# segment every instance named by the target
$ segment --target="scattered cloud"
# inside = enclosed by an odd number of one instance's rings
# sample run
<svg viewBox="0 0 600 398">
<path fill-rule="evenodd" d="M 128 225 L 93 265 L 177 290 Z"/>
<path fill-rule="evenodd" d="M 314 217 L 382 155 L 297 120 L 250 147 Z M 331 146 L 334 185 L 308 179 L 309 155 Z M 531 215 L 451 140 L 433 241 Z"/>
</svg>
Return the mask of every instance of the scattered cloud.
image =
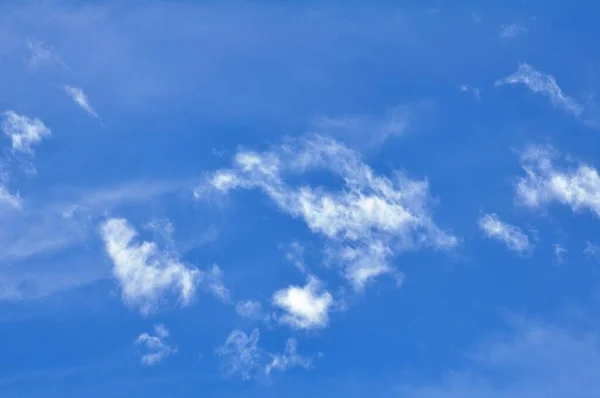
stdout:
<svg viewBox="0 0 600 398">
<path fill-rule="evenodd" d="M 283 250 L 285 258 L 293 264 L 294 264 L 297 269 L 304 273 L 307 272 L 306 265 L 304 261 L 305 249 L 303 245 L 296 241 L 293 241 L 292 243 L 280 245 L 280 249 Z"/>
<path fill-rule="evenodd" d="M 313 129 L 320 134 L 335 137 L 339 140 L 353 144 L 358 147 L 364 149 L 377 149 L 385 142 L 391 138 L 400 137 L 408 133 L 408 129 L 422 110 L 424 104 L 408 106 L 397 106 L 389 109 L 380 115 L 342 115 L 333 117 L 331 116 L 319 116 L 312 119 L 311 124 Z"/>
<path fill-rule="evenodd" d="M 532 249 L 528 236 L 522 232 L 520 228 L 506 223 L 499 219 L 498 215 L 491 213 L 493 214 L 487 214 L 479 218 L 478 225 L 486 237 L 502 242 L 511 250 L 520 253 L 527 252 Z"/>
<path fill-rule="evenodd" d="M 9 110 L 4 112 L 4 117 L 1 126 L 3 133 L 11 139 L 13 152 L 18 152 L 28 154 L 33 154 L 32 146 L 40 143 L 42 139 L 51 135 L 51 130 L 39 119 L 26 117 Z"/>
<path fill-rule="evenodd" d="M 138 336 L 135 341 L 135 344 L 139 346 L 144 346 L 148 353 L 142 355 L 141 362 L 144 365 L 150 366 L 158 364 L 164 359 L 169 356 L 177 353 L 177 349 L 169 345 L 166 341 L 169 335 L 169 332 L 164 324 L 158 324 L 154 326 L 154 331 L 155 335 L 151 335 L 147 333 L 143 333 Z"/>
<path fill-rule="evenodd" d="M 254 329 L 249 336 L 245 333 L 239 330 L 232 331 L 223 345 L 215 350 L 216 355 L 220 358 L 222 368 L 225 373 L 230 375 L 239 374 L 243 380 L 255 379 L 259 381 L 266 381 L 273 370 L 283 371 L 289 368 L 298 366 L 308 369 L 312 366 L 313 359 L 308 357 L 303 357 L 297 354 L 296 350 L 297 344 L 296 340 L 292 339 L 287 340 L 285 351 L 280 354 L 267 352 L 258 346 L 260 334 L 259 329 Z"/>
<path fill-rule="evenodd" d="M 528 29 L 518 24 L 510 24 L 508 25 L 502 25 L 500 31 L 500 38 L 505 39 L 515 39 L 519 37 L 521 35 L 528 32 Z"/>
<path fill-rule="evenodd" d="M 534 93 L 542 94 L 548 97 L 554 106 L 563 110 L 576 116 L 580 116 L 583 111 L 583 107 L 574 99 L 565 95 L 553 76 L 544 74 L 527 64 L 523 63 L 519 67 L 517 71 L 508 77 L 496 81 L 495 86 L 522 84 L 525 85 L 528 89 Z"/>
<path fill-rule="evenodd" d="M 65 86 L 64 89 L 65 91 L 73 100 L 78 105 L 85 111 L 89 114 L 94 117 L 99 118 L 98 114 L 90 104 L 86 94 L 85 94 L 81 88 L 70 86 Z"/>
<path fill-rule="evenodd" d="M 600 245 L 597 245 L 592 243 L 588 241 L 586 241 L 586 245 L 584 249 L 584 253 L 589 256 L 592 257 L 597 260 L 600 260 Z"/>
<path fill-rule="evenodd" d="M 554 254 L 555 260 L 559 263 L 563 263 L 564 261 L 564 254 L 567 253 L 567 249 L 566 249 L 559 244 L 555 244 L 554 247 Z"/>
<path fill-rule="evenodd" d="M 600 387 L 600 380 L 597 376 L 597 370 L 600 366 L 600 347 L 598 335 L 594 332 L 576 331 L 552 325 L 523 321 L 511 335 L 494 337 L 488 339 L 467 356 L 467 364 L 462 368 L 449 371 L 441 382 L 400 388 L 399 395 L 405 398 L 499 398 L 503 397 L 520 398 L 561 398 L 566 397 L 595 398 Z"/>
<path fill-rule="evenodd" d="M 223 273 L 217 265 L 213 265 L 208 271 L 202 273 L 200 278 L 202 282 L 205 287 L 213 296 L 226 303 L 230 301 L 230 292 L 225 286 L 223 282 Z"/>
<path fill-rule="evenodd" d="M 239 301 L 236 305 L 236 313 L 241 316 L 247 318 L 254 320 L 258 320 L 264 317 L 262 310 L 262 306 L 260 302 L 252 300 L 245 300 L 243 301 Z"/>
<path fill-rule="evenodd" d="M 477 100 L 480 100 L 480 89 L 473 87 L 469 85 L 464 84 L 460 86 L 460 90 L 463 92 L 467 92 L 472 94 Z"/>
<path fill-rule="evenodd" d="M 28 66 L 33 69 L 37 69 L 40 67 L 49 65 L 55 63 L 57 63 L 66 69 L 66 66 L 60 57 L 51 51 L 51 49 L 44 43 L 38 40 L 27 40 L 27 46 L 29 53 L 29 57 L 25 60 Z"/>
<path fill-rule="evenodd" d="M 309 276 L 307 284 L 303 287 L 293 286 L 275 292 L 273 296 L 273 304 L 287 312 L 279 318 L 279 322 L 298 329 L 318 329 L 327 326 L 329 319 L 328 315 L 333 303 L 333 299 L 330 293 L 323 290 L 321 282 L 313 276 Z"/>
<path fill-rule="evenodd" d="M 123 298 L 126 303 L 138 307 L 143 314 L 153 312 L 160 301 L 162 296 L 170 291 L 175 291 L 182 305 L 188 304 L 194 296 L 197 281 L 201 275 L 199 270 L 188 268 L 180 262 L 176 253 L 162 252 L 154 242 L 136 242 L 137 233 L 126 219 L 113 218 L 106 221 L 100 227 L 106 250 L 114 264 L 114 273 L 121 286 Z"/>
<path fill-rule="evenodd" d="M 524 151 L 521 155 L 521 164 L 526 174 L 516 182 L 516 199 L 519 204 L 532 208 L 539 208 L 549 204 L 556 203 L 569 206 L 575 212 L 587 210 L 600 217 L 600 177 L 596 169 L 586 164 L 569 162 L 566 167 L 560 167 L 555 164 L 560 155 L 550 147 L 533 146 Z"/>
<path fill-rule="evenodd" d="M 432 220 L 429 207 L 429 187 L 427 181 L 410 180 L 404 173 L 397 171 L 392 178 L 377 175 L 371 168 L 362 162 L 359 154 L 334 140 L 320 135 L 311 135 L 307 137 L 286 140 L 283 145 L 262 153 L 242 149 L 235 155 L 234 168 L 219 170 L 209 175 L 206 182 L 195 190 L 196 198 L 204 198 L 215 192 L 226 193 L 237 188 L 259 188 L 284 211 L 293 216 L 303 219 L 310 230 L 326 238 L 326 251 L 331 261 L 340 264 L 345 276 L 355 289 L 359 290 L 378 276 L 387 273 L 395 273 L 388 259 L 401 251 L 421 248 L 450 249 L 459 244 L 456 237 L 440 229 Z M 296 187 L 286 183 L 285 176 L 305 174 L 312 170 L 325 170 L 342 178 L 346 188 L 336 192 L 332 192 L 321 186 L 300 185 Z"/>
<path fill-rule="evenodd" d="M 19 210 L 22 208 L 22 199 L 19 194 L 13 194 L 9 192 L 7 188 L 0 184 L 0 210 L 4 210 L 6 207 Z"/>
</svg>

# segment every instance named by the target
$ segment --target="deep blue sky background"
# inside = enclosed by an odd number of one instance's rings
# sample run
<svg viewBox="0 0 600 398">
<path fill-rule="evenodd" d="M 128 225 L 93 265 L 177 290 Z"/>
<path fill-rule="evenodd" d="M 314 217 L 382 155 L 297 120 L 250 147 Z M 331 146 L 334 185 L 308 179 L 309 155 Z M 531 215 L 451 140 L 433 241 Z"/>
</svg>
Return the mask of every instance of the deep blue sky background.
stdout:
<svg viewBox="0 0 600 398">
<path fill-rule="evenodd" d="M 35 175 L 28 176 L 12 159 L 10 136 L 0 138 L 10 177 L 3 185 L 24 199 L 21 211 L 0 207 L 0 335 L 0 397 L 194 397 L 405 397 L 410 398 L 595 397 L 600 385 L 591 375 L 600 368 L 598 316 L 599 259 L 585 251 L 587 241 L 598 245 L 598 217 L 590 206 L 578 208 L 557 201 L 531 209 L 517 202 L 514 186 L 524 174 L 520 154 L 530 145 L 552 145 L 561 156 L 557 164 L 599 166 L 600 83 L 598 45 L 600 11 L 594 2 L 530 1 L 481 2 L 443 1 L 385 2 L 4 2 L 0 7 L 0 110 L 40 119 L 53 133 L 35 147 Z M 326 266 L 322 249 L 324 238 L 281 209 L 260 190 L 236 190 L 218 199 L 197 200 L 193 190 L 216 170 L 230 168 L 235 153 L 245 148 L 261 152 L 280 145 L 285 137 L 301 137 L 314 132 L 330 136 L 357 153 L 378 175 L 390 177 L 401 169 L 412 179 L 429 181 L 434 223 L 461 240 L 451 251 L 424 249 L 398 253 L 390 263 L 406 277 L 400 288 L 391 276 L 380 276 L 362 292 L 353 293 L 337 269 Z M 126 304 L 101 236 L 100 224 L 115 217 L 126 218 L 143 239 L 174 246 L 184 264 L 202 269 L 218 264 L 233 301 L 226 303 L 199 289 L 188 306 L 170 302 L 147 316 Z M 331 311 L 325 329 L 295 330 L 279 323 L 248 320 L 235 313 L 235 301 L 257 300 L 270 312 L 272 293 L 290 285 L 304 286 L 306 278 L 285 256 L 283 245 L 295 241 L 305 247 L 305 262 L 335 299 L 345 298 L 346 310 Z M 242 380 L 238 374 L 226 374 L 215 351 L 235 328 L 248 333 L 260 329 L 260 347 L 269 352 L 282 352 L 286 339 L 297 338 L 299 354 L 318 357 L 309 371 L 294 366 L 265 380 Z M 564 94 L 584 107 L 576 116 L 522 84 L 494 85 L 525 63 L 554 78 Z M 491 212 L 529 236 L 532 252 L 519 253 L 484 235 L 476 220 Z M 137 336 L 162 322 L 177 353 L 150 367 L 139 363 L 145 348 L 133 344 Z M 81 88 L 99 117 L 88 114 L 65 93 L 65 84 Z M 175 230 L 171 242 L 144 227 L 149 221 L 169 218 Z M 341 179 L 318 174 L 306 177 L 308 182 L 335 191 L 343 186 Z M 51 54 L 35 64 L 29 43 L 38 43 Z M 382 127 L 392 119 L 403 122 L 391 135 L 382 136 Z M 345 127 L 328 128 L 323 118 L 345 121 Z M 512 37 L 501 34 L 509 25 L 520 27 Z M 600 186 L 591 181 L 587 193 L 600 195 Z M 567 250 L 560 261 L 554 252 L 557 244 Z"/>
</svg>

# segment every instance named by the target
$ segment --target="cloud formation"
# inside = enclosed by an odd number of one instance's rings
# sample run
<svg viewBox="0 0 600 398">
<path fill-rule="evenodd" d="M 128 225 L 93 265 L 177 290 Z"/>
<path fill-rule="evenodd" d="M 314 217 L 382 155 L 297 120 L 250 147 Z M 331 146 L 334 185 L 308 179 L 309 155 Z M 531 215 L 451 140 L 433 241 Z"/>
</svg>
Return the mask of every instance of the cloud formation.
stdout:
<svg viewBox="0 0 600 398">
<path fill-rule="evenodd" d="M 139 346 L 144 346 L 148 353 L 142 355 L 141 360 L 141 364 L 149 366 L 156 365 L 164 359 L 169 356 L 177 353 L 177 349 L 169 345 L 166 341 L 169 335 L 169 332 L 164 324 L 156 324 L 154 328 L 155 335 L 151 335 L 147 333 L 143 333 L 138 336 L 135 341 L 135 344 Z"/>
<path fill-rule="evenodd" d="M 522 232 L 520 228 L 506 223 L 499 219 L 498 214 L 486 214 L 478 219 L 478 225 L 486 237 L 502 242 L 511 250 L 521 253 L 526 252 L 532 249 L 528 236 Z"/>
<path fill-rule="evenodd" d="M 303 287 L 293 286 L 275 292 L 273 296 L 273 304 L 287 312 L 279 318 L 279 322 L 298 329 L 318 329 L 327 326 L 329 320 L 328 314 L 333 304 L 333 298 L 329 292 L 323 290 L 321 282 L 313 276 L 309 276 L 307 284 Z"/>
<path fill-rule="evenodd" d="M 94 117 L 99 118 L 98 114 L 90 104 L 86 94 L 85 94 L 81 88 L 70 86 L 65 86 L 64 89 L 67 94 L 73 99 L 73 101 L 89 114 Z"/>
<path fill-rule="evenodd" d="M 530 208 L 538 208 L 555 203 L 569 206 L 574 212 L 589 211 L 600 218 L 600 177 L 596 169 L 589 165 L 582 163 L 567 162 L 567 165 L 563 167 L 556 165 L 556 161 L 560 159 L 560 154 L 550 147 L 533 146 L 524 151 L 521 156 L 521 164 L 526 174 L 517 181 L 515 189 L 517 203 Z"/>
<path fill-rule="evenodd" d="M 518 325 L 512 336 L 490 338 L 474 350 L 469 357 L 468 366 L 463 369 L 454 369 L 446 374 L 442 382 L 401 388 L 399 396 L 406 398 L 501 398 L 505 397 L 518 398 L 561 398 L 566 397 L 595 398 L 600 388 L 600 380 L 597 376 L 597 370 L 600 366 L 600 346 L 597 333 L 574 331 L 552 325 L 528 322 Z"/>
<path fill-rule="evenodd" d="M 259 329 L 254 329 L 249 336 L 242 331 L 238 330 L 232 331 L 223 345 L 215 350 L 215 354 L 220 358 L 222 370 L 227 374 L 232 375 L 239 374 L 243 380 L 255 379 L 259 381 L 266 381 L 272 372 L 275 370 L 283 371 L 293 367 L 299 366 L 305 369 L 309 369 L 313 363 L 313 358 L 300 356 L 297 352 L 297 341 L 294 339 L 287 339 L 286 346 L 284 353 L 271 353 L 264 350 L 258 346 L 260 335 Z"/>
<path fill-rule="evenodd" d="M 197 281 L 201 275 L 199 270 L 187 267 L 180 262 L 176 253 L 162 252 L 156 244 L 157 243 L 144 241 L 140 243 L 136 242 L 137 233 L 126 219 L 115 218 L 105 221 L 100 228 L 101 234 L 105 244 L 105 248 L 114 265 L 114 274 L 121 286 L 123 299 L 127 304 L 138 307 L 141 313 L 146 314 L 153 312 L 161 300 L 162 296 L 171 291 L 175 292 L 181 304 L 186 305 L 191 301 L 195 293 Z"/>
<path fill-rule="evenodd" d="M 524 27 L 518 24 L 510 24 L 508 25 L 502 25 L 501 28 L 500 34 L 500 38 L 505 39 L 515 39 L 519 37 L 521 35 L 528 32 L 527 28 Z"/>
<path fill-rule="evenodd" d="M 39 144 L 42 139 L 51 135 L 50 129 L 39 119 L 17 114 L 13 111 L 9 110 L 3 113 L 4 118 L 1 125 L 2 130 L 11 140 L 13 152 L 29 154 L 33 154 L 32 146 Z"/>
<path fill-rule="evenodd" d="M 433 222 L 429 207 L 429 187 L 427 181 L 410 180 L 404 173 L 396 171 L 393 178 L 377 175 L 370 167 L 363 163 L 358 153 L 332 139 L 319 135 L 312 135 L 305 137 L 286 140 L 282 145 L 262 153 L 242 149 L 235 155 L 233 168 L 216 171 L 209 175 L 206 183 L 196 189 L 195 194 L 198 198 L 206 197 L 212 192 L 226 193 L 237 188 L 260 189 L 284 211 L 294 217 L 302 218 L 311 231 L 326 238 L 326 251 L 331 261 L 340 264 L 347 279 L 355 289 L 359 290 L 379 275 L 395 272 L 389 262 L 390 257 L 403 251 L 423 248 L 450 249 L 457 245 L 458 239 L 451 234 L 442 230 Z M 332 192 L 324 187 L 305 184 L 296 186 L 286 183 L 286 177 L 305 174 L 317 170 L 326 171 L 342 179 L 345 188 Z"/>
<path fill-rule="evenodd" d="M 519 65 L 518 70 L 514 73 L 495 82 L 496 86 L 521 84 L 525 85 L 528 89 L 534 93 L 544 95 L 549 98 L 551 102 L 554 106 L 563 110 L 576 116 L 580 116 L 584 108 L 574 99 L 565 95 L 553 76 L 542 73 L 526 63 Z"/>
</svg>

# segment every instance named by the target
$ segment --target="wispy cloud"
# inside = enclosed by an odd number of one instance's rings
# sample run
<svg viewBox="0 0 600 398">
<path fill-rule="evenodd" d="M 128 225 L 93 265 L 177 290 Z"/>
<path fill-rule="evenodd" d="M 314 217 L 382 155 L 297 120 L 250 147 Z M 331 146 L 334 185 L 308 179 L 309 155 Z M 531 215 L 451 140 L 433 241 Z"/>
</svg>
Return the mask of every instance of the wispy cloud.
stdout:
<svg viewBox="0 0 600 398">
<path fill-rule="evenodd" d="M 388 261 L 391 256 L 405 250 L 424 248 L 449 249 L 457 245 L 459 239 L 435 226 L 430 214 L 428 187 L 427 181 L 416 181 L 397 171 L 392 179 L 376 175 L 370 167 L 363 163 L 358 153 L 331 139 L 316 134 L 307 137 L 287 140 L 279 147 L 263 153 L 241 150 L 235 156 L 233 168 L 216 171 L 209 176 L 206 183 L 196 189 L 195 194 L 198 198 L 206 197 L 213 192 L 226 193 L 237 188 L 258 188 L 266 194 L 283 210 L 292 216 L 302 218 L 311 230 L 326 238 L 326 251 L 331 260 L 336 260 L 343 268 L 345 276 L 355 288 L 360 290 L 370 281 L 382 274 L 395 272 Z M 305 185 L 297 187 L 288 184 L 285 179 L 289 175 L 306 173 L 311 170 L 324 170 L 341 177 L 345 183 L 345 189 L 333 193 L 323 187 Z"/>
<path fill-rule="evenodd" d="M 516 39 L 521 35 L 528 32 L 528 29 L 521 25 L 517 24 L 509 24 L 507 25 L 502 25 L 501 27 L 499 36 L 503 39 Z"/>
<path fill-rule="evenodd" d="M 22 153 L 33 154 L 32 146 L 39 144 L 42 139 L 51 135 L 51 131 L 40 119 L 32 118 L 15 113 L 14 111 L 9 110 L 4 112 L 4 117 L 1 125 L 3 133 L 10 138 L 12 143 L 12 151 Z"/>
<path fill-rule="evenodd" d="M 287 312 L 279 318 L 279 322 L 298 329 L 318 329 L 327 326 L 329 319 L 328 314 L 333 304 L 333 298 L 330 293 L 324 290 L 320 281 L 313 276 L 309 276 L 307 284 L 303 287 L 297 286 L 293 286 L 277 291 L 273 296 L 273 304 Z"/>
<path fill-rule="evenodd" d="M 94 117 L 99 118 L 98 114 L 90 104 L 86 94 L 85 94 L 81 88 L 70 86 L 65 86 L 64 89 L 67 94 L 73 99 L 73 101 L 89 114 Z"/>
<path fill-rule="evenodd" d="M 176 253 L 162 252 L 154 242 L 136 242 L 136 232 L 126 219 L 109 219 L 102 224 L 100 228 L 101 234 L 105 244 L 106 251 L 114 263 L 114 273 L 121 287 L 124 301 L 133 306 L 137 306 L 144 315 L 154 311 L 161 299 L 162 295 L 172 291 L 176 292 L 179 300 L 182 305 L 188 304 L 193 298 L 200 273 L 197 269 L 189 268 L 181 263 Z"/>
<path fill-rule="evenodd" d="M 551 102 L 554 106 L 563 110 L 576 116 L 580 116 L 584 108 L 574 99 L 565 95 L 553 76 L 542 73 L 531 66 L 524 63 L 519 66 L 518 71 L 507 77 L 496 81 L 495 86 L 522 84 L 534 93 L 542 94 L 549 98 Z"/>
<path fill-rule="evenodd" d="M 286 350 L 282 353 L 271 353 L 264 350 L 258 346 L 260 334 L 259 329 L 254 329 L 249 336 L 245 333 L 239 330 L 232 331 L 223 345 L 215 350 L 216 355 L 220 358 L 223 371 L 227 374 L 232 375 L 239 374 L 243 380 L 255 379 L 259 381 L 264 381 L 268 380 L 270 374 L 275 370 L 283 371 L 289 368 L 299 366 L 309 370 L 313 363 L 313 358 L 300 356 L 296 351 L 297 343 L 295 339 L 289 339 L 286 343 Z"/>
<path fill-rule="evenodd" d="M 265 317 L 262 310 L 262 306 L 260 302 L 252 300 L 244 300 L 236 303 L 236 313 L 241 316 L 250 319 L 254 320 L 258 320 Z"/>
<path fill-rule="evenodd" d="M 521 253 L 532 250 L 532 246 L 527 235 L 522 232 L 520 228 L 503 222 L 496 214 L 486 214 L 479 218 L 478 224 L 486 237 L 502 242 L 511 250 Z"/>
<path fill-rule="evenodd" d="M 46 66 L 56 63 L 67 69 L 66 66 L 60 57 L 56 54 L 44 43 L 38 40 L 31 39 L 33 40 L 27 40 L 27 47 L 29 52 L 29 56 L 26 60 L 27 65 L 33 69 L 38 69 L 39 67 Z"/>
<path fill-rule="evenodd" d="M 402 106 L 398 106 L 388 110 L 382 115 L 358 115 L 324 116 L 315 117 L 312 121 L 312 126 L 318 133 L 335 137 L 338 139 L 355 144 L 360 147 L 368 149 L 380 147 L 383 143 L 389 139 L 405 135 L 418 110 L 416 107 Z"/>
<path fill-rule="evenodd" d="M 10 193 L 6 187 L 0 184 L 0 210 L 4 210 L 3 207 L 7 206 L 10 208 L 20 210 L 22 207 L 22 199 L 19 194 L 14 194 Z"/>
<path fill-rule="evenodd" d="M 177 348 L 172 347 L 165 341 L 169 336 L 169 330 L 162 324 L 158 324 L 154 326 L 154 336 L 147 333 L 143 333 L 138 336 L 135 341 L 135 344 L 139 346 L 143 346 L 148 352 L 142 355 L 141 362 L 144 365 L 150 366 L 158 364 L 164 359 L 169 356 L 177 353 Z"/>
<path fill-rule="evenodd" d="M 516 199 L 519 204 L 532 208 L 539 208 L 552 203 L 567 205 L 575 212 L 587 210 L 600 217 L 600 176 L 595 168 L 587 164 L 568 162 L 566 167 L 560 167 L 555 164 L 560 157 L 557 151 L 550 147 L 533 146 L 521 153 L 521 164 L 526 174 L 516 182 Z"/>
<path fill-rule="evenodd" d="M 592 243 L 588 241 L 587 240 L 585 246 L 584 250 L 584 254 L 593 258 L 596 260 L 600 260 L 600 245 L 597 245 Z"/>
<path fill-rule="evenodd" d="M 562 245 L 558 244 L 555 244 L 554 247 L 554 255 L 555 259 L 557 262 L 562 264 L 564 261 L 564 254 L 567 253 L 567 249 L 565 249 Z"/>
<path fill-rule="evenodd" d="M 471 93 L 477 100 L 480 100 L 480 89 L 477 88 L 466 84 L 464 84 L 460 86 L 460 90 L 463 92 Z"/>
<path fill-rule="evenodd" d="M 600 346 L 597 332 L 577 331 L 553 325 L 524 321 L 517 325 L 511 335 L 490 337 L 472 352 L 468 356 L 464 366 L 447 372 L 441 382 L 432 383 L 400 388 L 399 396 L 406 398 L 498 398 L 504 397 L 519 398 L 562 398 L 566 397 L 595 398 L 600 388 L 600 380 L 597 376 L 597 370 L 600 366 Z"/>
</svg>

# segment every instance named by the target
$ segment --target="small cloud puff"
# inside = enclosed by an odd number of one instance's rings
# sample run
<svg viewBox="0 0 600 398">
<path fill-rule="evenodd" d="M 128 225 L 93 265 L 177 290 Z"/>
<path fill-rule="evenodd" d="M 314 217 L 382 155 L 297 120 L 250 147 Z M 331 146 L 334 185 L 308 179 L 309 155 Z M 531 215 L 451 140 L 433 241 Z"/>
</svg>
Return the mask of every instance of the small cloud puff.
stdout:
<svg viewBox="0 0 600 398">
<path fill-rule="evenodd" d="M 94 109 L 90 104 L 86 94 L 85 94 L 81 88 L 70 86 L 65 86 L 64 89 L 67 94 L 72 98 L 75 103 L 83 109 L 87 113 L 94 117 L 99 118 L 99 116 Z"/>
<path fill-rule="evenodd" d="M 313 276 L 309 276 L 307 284 L 303 287 L 295 286 L 290 286 L 274 293 L 273 298 L 273 304 L 287 312 L 279 318 L 279 322 L 290 326 L 296 329 L 319 329 L 327 326 L 329 319 L 328 315 L 333 303 L 332 295 L 328 292 L 323 290 L 321 282 Z"/>
<path fill-rule="evenodd" d="M 163 324 L 158 324 L 154 326 L 155 335 L 151 335 L 147 333 L 143 333 L 138 336 L 135 341 L 135 344 L 139 346 L 144 346 L 149 352 L 141 356 L 141 363 L 144 365 L 150 366 L 158 364 L 164 359 L 169 356 L 177 353 L 177 348 L 171 347 L 166 341 L 169 335 L 169 332 Z"/>
<path fill-rule="evenodd" d="M 486 237 L 502 242 L 511 250 L 519 253 L 523 253 L 531 250 L 532 246 L 527 235 L 522 232 L 520 228 L 503 222 L 496 214 L 487 214 L 479 218 L 478 225 Z"/>
</svg>

